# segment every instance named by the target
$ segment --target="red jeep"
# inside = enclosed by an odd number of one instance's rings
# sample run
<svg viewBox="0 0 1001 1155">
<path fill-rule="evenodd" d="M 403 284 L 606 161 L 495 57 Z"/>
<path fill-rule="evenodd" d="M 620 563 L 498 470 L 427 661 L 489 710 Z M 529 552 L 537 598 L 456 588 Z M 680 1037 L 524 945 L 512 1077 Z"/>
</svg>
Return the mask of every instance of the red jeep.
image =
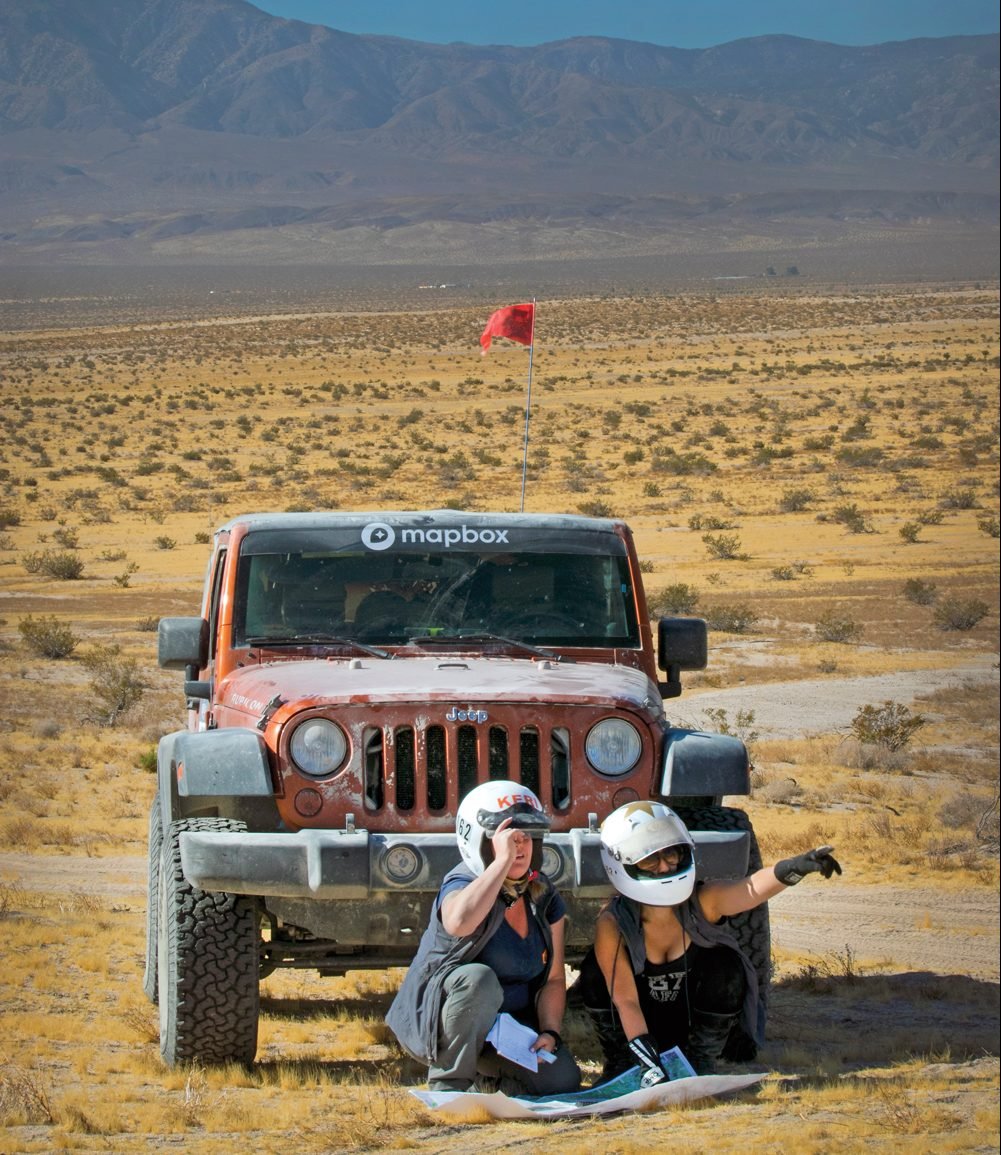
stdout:
<svg viewBox="0 0 1001 1155">
<path fill-rule="evenodd" d="M 160 666 L 184 670 L 189 725 L 159 742 L 157 794 L 151 809 L 145 990 L 160 1007 L 161 1049 L 166 1062 L 252 1062 L 256 1050 L 260 977 L 279 967 L 312 968 L 324 974 L 408 964 L 422 932 L 441 878 L 459 860 L 453 829 L 459 801 L 474 785 L 490 778 L 515 779 L 535 791 L 553 818 L 543 866 L 568 901 L 568 959 L 579 959 L 590 943 L 594 918 L 608 888 L 598 853 L 598 825 L 615 807 L 635 798 L 657 797 L 677 809 L 694 833 L 700 877 L 740 877 L 760 863 L 745 813 L 720 806 L 723 796 L 749 793 L 747 750 L 737 738 L 673 728 L 665 716 L 663 700 L 680 694 L 680 671 L 705 667 L 706 627 L 701 619 L 665 618 L 658 622 L 659 671 L 632 535 L 624 522 L 557 515 L 437 512 L 256 514 L 234 518 L 216 532 L 199 618 L 163 618 L 158 629 Z M 734 925 L 766 985 L 769 956 L 767 910 L 760 907 Z"/>
</svg>

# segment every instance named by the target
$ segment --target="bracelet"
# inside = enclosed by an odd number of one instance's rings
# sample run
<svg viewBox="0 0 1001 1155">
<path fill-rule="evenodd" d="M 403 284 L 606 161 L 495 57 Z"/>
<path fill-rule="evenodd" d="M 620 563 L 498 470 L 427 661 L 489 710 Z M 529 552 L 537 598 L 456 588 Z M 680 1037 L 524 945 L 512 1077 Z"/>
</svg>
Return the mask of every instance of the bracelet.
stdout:
<svg viewBox="0 0 1001 1155">
<path fill-rule="evenodd" d="M 558 1051 L 561 1047 L 563 1042 L 562 1037 L 556 1030 L 550 1029 L 542 1029 L 537 1032 L 540 1035 L 548 1035 L 552 1037 L 555 1044 L 554 1049 L 554 1053 Z"/>
</svg>

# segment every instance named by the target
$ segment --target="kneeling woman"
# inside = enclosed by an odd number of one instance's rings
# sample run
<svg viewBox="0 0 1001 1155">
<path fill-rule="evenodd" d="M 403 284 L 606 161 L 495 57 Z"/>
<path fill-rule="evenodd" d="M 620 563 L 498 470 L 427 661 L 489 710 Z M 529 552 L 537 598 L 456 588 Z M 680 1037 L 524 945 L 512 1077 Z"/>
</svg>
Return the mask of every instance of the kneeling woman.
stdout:
<svg viewBox="0 0 1001 1155">
<path fill-rule="evenodd" d="M 464 798 L 457 815 L 456 835 L 463 864 L 447 873 L 434 904 L 430 922 L 386 1020 L 403 1047 L 418 1060 L 428 1064 L 430 1090 L 469 1091 L 480 1075 L 500 1079 L 501 1090 L 542 1095 L 574 1091 L 580 1084 L 580 1072 L 560 1035 L 566 999 L 564 956 L 565 903 L 541 870 L 542 840 L 550 825 L 535 794 L 518 783 L 500 780 L 479 785 Z M 538 1033 L 532 1050 L 550 1052 L 554 1061 L 539 1061 L 537 1073 L 498 1056 L 484 1041 L 498 1013 L 503 1010 Z"/>
<path fill-rule="evenodd" d="M 722 920 L 757 907 L 814 871 L 826 879 L 842 869 L 825 846 L 762 869 L 740 880 L 696 883 L 693 840 L 682 820 L 668 807 L 657 802 L 633 802 L 617 809 L 601 826 L 601 856 L 608 878 L 618 893 L 599 915 L 594 946 L 584 961 L 577 987 L 597 1031 L 605 1057 L 604 1080 L 639 1062 L 645 1068 L 644 1085 L 653 1085 L 665 1078 L 658 1053 L 678 1045 L 698 1074 L 712 1074 L 735 1025 L 739 1022 L 750 1039 L 760 1041 L 756 972 Z"/>
</svg>

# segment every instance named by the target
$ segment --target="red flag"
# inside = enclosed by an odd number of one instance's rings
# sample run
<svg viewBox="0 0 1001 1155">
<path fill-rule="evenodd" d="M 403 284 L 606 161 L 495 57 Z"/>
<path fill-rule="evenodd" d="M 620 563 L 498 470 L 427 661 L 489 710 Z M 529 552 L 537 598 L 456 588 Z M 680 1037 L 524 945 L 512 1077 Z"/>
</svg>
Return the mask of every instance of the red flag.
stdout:
<svg viewBox="0 0 1001 1155">
<path fill-rule="evenodd" d="M 480 338 L 483 354 L 490 349 L 492 337 L 504 337 L 523 345 L 532 346 L 534 336 L 534 319 L 535 307 L 534 303 L 524 303 L 506 307 L 495 311 L 489 319 Z"/>
</svg>

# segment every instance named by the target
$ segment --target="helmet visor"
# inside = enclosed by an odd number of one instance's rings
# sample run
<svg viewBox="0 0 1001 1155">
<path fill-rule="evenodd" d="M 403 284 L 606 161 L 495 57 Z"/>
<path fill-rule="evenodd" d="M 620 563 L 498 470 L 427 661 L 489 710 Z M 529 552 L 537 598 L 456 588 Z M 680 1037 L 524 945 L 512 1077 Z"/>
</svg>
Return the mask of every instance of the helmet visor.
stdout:
<svg viewBox="0 0 1001 1155">
<path fill-rule="evenodd" d="M 608 845 L 609 853 L 625 866 L 633 865 L 665 848 L 684 844 L 690 841 L 686 829 L 677 818 L 670 817 L 659 817 L 639 824 L 625 836 L 617 838 L 613 845 Z"/>
</svg>

